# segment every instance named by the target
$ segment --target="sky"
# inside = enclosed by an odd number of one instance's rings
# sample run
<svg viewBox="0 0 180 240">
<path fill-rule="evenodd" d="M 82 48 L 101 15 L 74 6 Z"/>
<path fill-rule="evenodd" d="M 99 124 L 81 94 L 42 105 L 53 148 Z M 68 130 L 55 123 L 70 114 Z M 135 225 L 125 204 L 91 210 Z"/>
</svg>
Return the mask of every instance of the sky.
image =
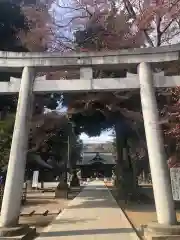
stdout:
<svg viewBox="0 0 180 240">
<path fill-rule="evenodd" d="M 107 131 L 103 132 L 99 137 L 87 137 L 89 136 L 84 133 L 82 134 L 81 135 L 80 137 L 84 143 L 100 143 L 111 142 L 113 139 L 111 135 L 112 135 L 112 131 Z"/>
</svg>

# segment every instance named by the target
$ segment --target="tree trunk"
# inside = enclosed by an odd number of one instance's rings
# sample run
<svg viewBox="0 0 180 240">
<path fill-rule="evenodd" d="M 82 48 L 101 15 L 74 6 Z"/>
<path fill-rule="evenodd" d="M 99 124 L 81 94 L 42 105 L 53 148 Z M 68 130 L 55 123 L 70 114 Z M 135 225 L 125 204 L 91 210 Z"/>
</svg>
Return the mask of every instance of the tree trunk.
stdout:
<svg viewBox="0 0 180 240">
<path fill-rule="evenodd" d="M 64 164 L 64 168 L 62 173 L 60 177 L 60 181 L 57 188 L 59 189 L 57 190 L 64 190 L 68 189 L 67 178 L 67 172 L 66 161 Z"/>
<path fill-rule="evenodd" d="M 116 178 L 115 182 L 115 186 L 117 187 L 118 194 L 118 198 L 121 199 L 125 198 L 124 197 L 124 192 L 122 186 L 123 170 L 123 146 L 122 141 L 123 143 L 122 135 L 120 129 L 119 124 L 118 122 L 115 126 L 116 142 L 117 161 L 115 172 Z"/>
<path fill-rule="evenodd" d="M 124 138 L 122 142 L 123 144 L 123 154 L 122 175 L 122 187 L 124 195 L 125 200 L 128 200 L 130 194 L 131 195 L 132 193 L 133 184 L 132 173 L 132 169 L 131 164 L 129 160 L 128 152 L 127 139 L 125 135 Z"/>
<path fill-rule="evenodd" d="M 43 189 L 44 189 L 44 174 L 45 174 L 43 170 L 41 170 L 40 169 L 39 174 L 40 188 Z"/>
<path fill-rule="evenodd" d="M 133 166 L 130 158 L 128 142 L 126 133 L 122 131 L 122 127 L 118 126 L 118 122 L 115 126 L 116 140 L 117 161 L 116 170 L 116 186 L 118 190 L 118 196 L 120 199 L 127 200 L 129 197 L 134 195 L 136 187 L 136 182 L 134 182 L 135 177 L 134 175 Z"/>
<path fill-rule="evenodd" d="M 41 189 L 44 189 L 44 182 L 45 181 L 41 180 Z"/>
<path fill-rule="evenodd" d="M 27 186 L 27 190 L 32 190 L 32 184 L 33 172 L 29 170 L 27 170 L 27 181 L 26 179 Z"/>
<path fill-rule="evenodd" d="M 27 190 L 32 190 L 32 179 L 30 180 L 29 178 L 26 182 L 27 186 Z"/>
</svg>

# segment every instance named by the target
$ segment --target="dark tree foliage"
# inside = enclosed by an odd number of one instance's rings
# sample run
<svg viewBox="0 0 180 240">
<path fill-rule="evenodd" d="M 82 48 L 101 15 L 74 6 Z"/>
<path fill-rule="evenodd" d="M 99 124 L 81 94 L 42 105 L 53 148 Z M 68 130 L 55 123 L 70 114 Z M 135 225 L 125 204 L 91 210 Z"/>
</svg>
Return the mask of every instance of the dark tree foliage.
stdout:
<svg viewBox="0 0 180 240">
<path fill-rule="evenodd" d="M 88 26 L 85 30 L 80 30 L 75 33 L 76 42 L 78 47 L 86 48 L 89 49 L 93 49 L 100 50 L 102 47 L 102 42 L 100 38 L 101 31 L 103 33 L 104 30 L 102 26 L 97 23 L 92 26 Z"/>
<path fill-rule="evenodd" d="M 26 50 L 28 49 L 24 49 L 19 38 L 18 39 L 18 34 L 22 31 L 28 31 L 28 22 L 26 18 L 22 12 L 20 6 L 17 5 L 12 2 L 14 1 L 0 1 L 0 34 L 1 38 L 0 45 L 0 50 L 7 51 L 15 51 L 13 52 L 20 51 Z"/>
<path fill-rule="evenodd" d="M 26 52 L 30 51 L 25 47 L 23 45 L 19 37 L 19 33 L 23 32 L 22 31 L 26 33 L 30 30 L 29 27 L 29 23 L 27 19 L 24 15 L 21 9 L 20 5 L 22 1 L 7 1 L 3 0 L 5 1 L 0 1 L 0 34 L 1 38 L 0 43 L 0 51 L 24 52 Z M 1 116 L 6 115 L 7 112 L 11 112 L 16 110 L 17 100 L 17 96 L 11 96 L 13 95 L 9 96 L 0 96 L 0 108 Z M 57 101 L 60 97 L 54 94 L 54 95 L 47 94 L 49 95 L 43 96 L 44 105 L 40 108 L 42 112 L 42 107 L 46 106 L 47 108 L 54 109 L 58 106 Z M 0 81 L 9 81 L 11 76 L 19 78 L 21 77 L 21 73 L 18 73 L 0 72 Z"/>
<path fill-rule="evenodd" d="M 58 105 L 58 101 L 60 100 L 61 96 L 58 94 L 53 94 L 49 95 L 48 93 L 45 103 L 46 107 L 52 110 L 53 110 L 54 108 L 55 110 Z"/>
<path fill-rule="evenodd" d="M 49 138 L 48 142 L 47 140 L 47 144 L 49 148 L 48 150 L 50 155 L 54 157 L 57 161 L 61 161 L 63 156 L 62 155 L 63 149 L 67 149 L 67 133 L 61 129 L 58 130 L 54 131 L 54 133 L 51 138 Z M 61 149 L 60 147 L 61 145 Z"/>
<path fill-rule="evenodd" d="M 21 42 L 18 36 L 18 34 L 22 31 L 28 31 L 28 23 L 26 18 L 23 14 L 20 7 L 12 2 L 13 1 L 7 1 L 3 0 L 5 1 L 0 1 L 0 51 L 27 52 L 28 50 L 22 46 Z M 3 118 L 3 112 L 5 112 L 12 111 L 16 109 L 17 101 L 17 97 L 15 96 L 0 96 L 0 111 Z M 21 74 L 5 72 L 0 71 L 0 81 L 9 81 L 10 77 L 10 76 L 19 77 L 21 76 Z"/>
<path fill-rule="evenodd" d="M 95 111 L 94 113 L 86 115 L 81 113 L 73 114 L 71 119 L 75 124 L 75 131 L 78 135 L 79 134 L 84 132 L 91 136 L 96 136 L 100 135 L 102 131 L 112 126 L 110 122 L 108 122 L 103 114 L 98 111 Z"/>
</svg>

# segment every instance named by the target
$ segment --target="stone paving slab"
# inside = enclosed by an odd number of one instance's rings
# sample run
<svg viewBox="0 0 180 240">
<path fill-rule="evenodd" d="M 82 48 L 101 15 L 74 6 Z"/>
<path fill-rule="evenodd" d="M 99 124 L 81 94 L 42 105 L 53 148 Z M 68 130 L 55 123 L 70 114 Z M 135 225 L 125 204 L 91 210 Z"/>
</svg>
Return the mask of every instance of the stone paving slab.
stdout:
<svg viewBox="0 0 180 240">
<path fill-rule="evenodd" d="M 139 239 L 131 225 L 125 216 L 123 212 L 119 207 L 109 191 L 102 181 L 94 181 L 89 183 L 77 197 L 71 201 L 67 208 L 59 214 L 57 218 L 53 221 L 51 225 L 44 229 L 44 230 L 37 239 L 38 240 L 101 240 L 137 240 Z"/>
</svg>

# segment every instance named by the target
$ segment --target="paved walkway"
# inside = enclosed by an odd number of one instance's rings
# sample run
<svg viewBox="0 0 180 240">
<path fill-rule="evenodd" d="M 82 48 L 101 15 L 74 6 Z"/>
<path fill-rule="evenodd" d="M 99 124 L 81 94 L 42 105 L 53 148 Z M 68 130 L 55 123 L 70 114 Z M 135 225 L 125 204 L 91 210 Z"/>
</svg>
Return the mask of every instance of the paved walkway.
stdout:
<svg viewBox="0 0 180 240">
<path fill-rule="evenodd" d="M 103 182 L 98 181 L 94 181 L 89 183 L 84 189 L 75 199 L 71 201 L 67 209 L 64 210 L 53 222 L 50 226 L 45 229 L 37 239 L 38 240 L 80 240 L 121 240 L 137 240 L 139 239 L 116 202 Z"/>
</svg>

